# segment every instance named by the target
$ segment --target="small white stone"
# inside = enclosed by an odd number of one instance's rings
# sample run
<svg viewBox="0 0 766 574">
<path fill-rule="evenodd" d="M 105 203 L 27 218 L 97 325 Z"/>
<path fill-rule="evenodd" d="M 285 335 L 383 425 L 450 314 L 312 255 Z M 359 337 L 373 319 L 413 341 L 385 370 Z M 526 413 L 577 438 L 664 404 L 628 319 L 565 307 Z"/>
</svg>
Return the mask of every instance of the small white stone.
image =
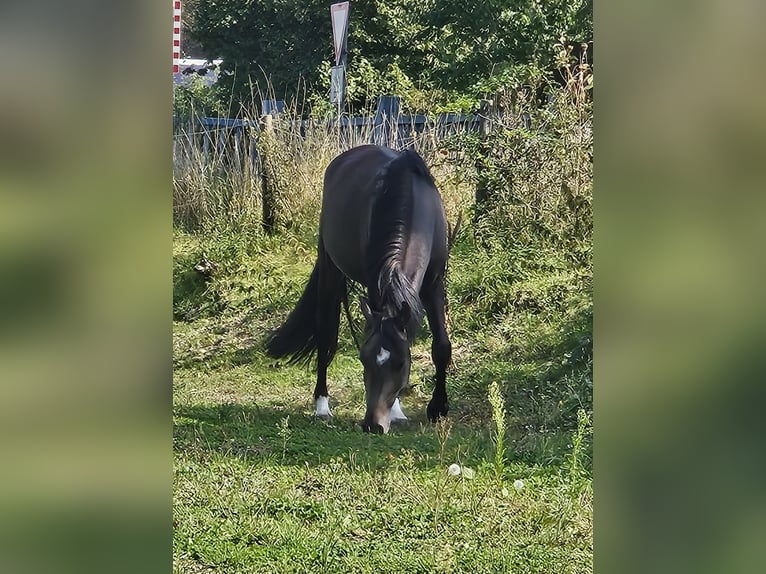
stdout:
<svg viewBox="0 0 766 574">
<path fill-rule="evenodd" d="M 513 486 L 517 491 L 518 491 L 522 490 L 525 486 L 524 480 L 518 479 L 514 481 Z"/>
<path fill-rule="evenodd" d="M 463 467 L 462 472 L 463 476 L 467 479 L 473 479 L 475 475 L 475 471 L 472 469 L 468 467 Z"/>
<path fill-rule="evenodd" d="M 317 417 L 326 418 L 333 416 L 330 410 L 329 405 L 329 398 L 326 396 L 321 396 L 316 399 L 315 404 L 315 414 Z"/>
<path fill-rule="evenodd" d="M 447 471 L 450 476 L 456 476 L 460 475 L 461 471 L 461 469 L 460 465 L 454 463 L 449 466 Z"/>
<path fill-rule="evenodd" d="M 394 403 L 391 409 L 389 418 L 389 422 L 403 421 L 407 421 L 408 419 L 401 409 L 400 403 L 398 397 L 394 402 Z"/>
</svg>

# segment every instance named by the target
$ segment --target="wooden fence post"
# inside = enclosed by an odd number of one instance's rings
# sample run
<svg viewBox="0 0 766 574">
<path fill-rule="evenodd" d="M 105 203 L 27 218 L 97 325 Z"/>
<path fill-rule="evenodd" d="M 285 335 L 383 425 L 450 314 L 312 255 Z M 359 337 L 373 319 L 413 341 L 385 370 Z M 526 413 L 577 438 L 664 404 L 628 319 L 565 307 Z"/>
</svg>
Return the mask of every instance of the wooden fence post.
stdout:
<svg viewBox="0 0 766 574">
<path fill-rule="evenodd" d="M 259 152 L 261 168 L 262 198 L 262 227 L 265 233 L 271 234 L 275 231 L 276 223 L 276 200 L 274 190 L 273 175 L 270 163 L 270 153 L 273 147 L 273 116 L 267 113 L 263 118 L 259 140 Z"/>
<path fill-rule="evenodd" d="M 380 96 L 373 125 L 373 143 L 378 145 L 387 146 L 393 149 L 397 149 L 398 143 L 398 129 L 400 96 Z"/>
</svg>

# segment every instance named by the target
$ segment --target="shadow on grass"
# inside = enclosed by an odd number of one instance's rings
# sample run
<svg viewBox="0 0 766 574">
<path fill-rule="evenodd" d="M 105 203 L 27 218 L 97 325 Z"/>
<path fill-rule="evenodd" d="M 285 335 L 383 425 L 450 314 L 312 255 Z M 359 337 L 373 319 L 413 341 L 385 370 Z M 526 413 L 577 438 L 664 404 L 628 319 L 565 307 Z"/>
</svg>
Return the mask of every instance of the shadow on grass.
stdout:
<svg viewBox="0 0 766 574">
<path fill-rule="evenodd" d="M 175 409 L 174 424 L 174 448 L 177 453 L 200 454 L 211 452 L 230 454 L 250 461 L 302 466 L 313 466 L 326 463 L 334 458 L 353 459 L 356 465 L 372 469 L 386 467 L 405 450 L 413 452 L 415 468 L 431 468 L 439 462 L 440 445 L 435 425 L 416 420 L 394 426 L 388 435 L 374 435 L 362 432 L 358 420 L 345 416 L 334 416 L 328 422 L 295 410 L 293 406 L 247 406 L 236 404 L 179 406 Z M 494 451 L 488 432 L 484 429 L 454 423 L 444 449 L 445 461 L 475 464 L 483 460 L 491 460 Z"/>
<path fill-rule="evenodd" d="M 290 465 L 323 464 L 334 458 L 354 457 L 356 463 L 374 468 L 387 465 L 404 450 L 413 452 L 417 463 L 426 468 L 438 461 L 440 446 L 435 427 L 425 419 L 425 407 L 432 390 L 432 366 L 426 344 L 418 344 L 420 378 L 412 385 L 421 387 L 406 399 L 405 407 L 411 422 L 395 426 L 388 436 L 367 435 L 361 431 L 359 409 L 364 404 L 362 383 L 345 387 L 343 403 L 357 407 L 335 408 L 335 417 L 327 421 L 316 420 L 307 404 L 280 394 L 281 383 L 294 390 L 291 373 L 279 368 L 279 362 L 266 358 L 260 346 L 266 327 L 254 320 L 255 312 L 241 314 L 224 328 L 214 326 L 204 355 L 197 350 L 176 363 L 177 367 L 185 358 L 194 369 L 204 365 L 208 373 L 219 370 L 224 373 L 233 366 L 253 364 L 260 384 L 269 384 L 268 403 L 257 404 L 227 396 L 224 402 L 194 402 L 175 406 L 175 451 L 202 454 L 206 451 L 230 454 L 250 460 L 262 460 Z M 500 384 L 507 410 L 506 460 L 545 465 L 563 463 L 570 451 L 579 408 L 592 412 L 592 342 L 589 316 L 575 316 L 558 338 L 542 348 L 531 345 L 548 360 L 535 360 L 504 345 L 490 349 L 468 346 L 447 378 L 452 432 L 446 444 L 445 458 L 473 464 L 495 458 L 490 432 L 493 427 L 486 389 L 493 380 Z M 342 338 L 337 360 L 356 363 L 354 343 Z M 353 375 L 343 370 L 343 378 L 358 376 L 358 367 Z M 261 376 L 266 371 L 274 373 L 274 378 Z"/>
</svg>

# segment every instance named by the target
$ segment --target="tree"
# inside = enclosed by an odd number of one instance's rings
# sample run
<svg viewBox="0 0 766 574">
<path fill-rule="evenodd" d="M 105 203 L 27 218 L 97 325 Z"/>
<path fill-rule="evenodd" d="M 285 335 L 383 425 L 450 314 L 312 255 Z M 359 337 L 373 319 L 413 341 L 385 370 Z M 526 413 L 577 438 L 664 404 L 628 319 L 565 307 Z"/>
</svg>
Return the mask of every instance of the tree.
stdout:
<svg viewBox="0 0 766 574">
<path fill-rule="evenodd" d="M 222 73 L 219 82 L 222 91 L 243 102 L 272 93 L 279 99 L 299 90 L 302 83 L 313 86 L 319 78 L 319 65 L 322 60 L 329 58 L 332 51 L 331 30 L 328 4 L 322 0 L 196 0 L 194 15 L 194 28 L 190 33 L 193 39 L 202 46 L 204 58 L 223 58 Z"/>
<path fill-rule="evenodd" d="M 404 89 L 441 92 L 445 98 L 468 94 L 477 95 L 497 77 L 502 81 L 520 67 L 533 63 L 542 68 L 551 66 L 554 60 L 554 45 L 562 35 L 575 40 L 592 39 L 592 0 L 469 0 L 351 0 L 348 68 L 349 94 L 354 104 L 363 105 L 371 90 Z M 297 93 L 326 99 L 329 86 L 329 64 L 333 58 L 330 0 L 192 0 L 192 28 L 189 32 L 190 38 L 201 46 L 205 57 L 223 59 L 221 85 L 222 92 L 235 99 L 246 101 L 272 90 L 278 99 L 288 99 Z"/>
<path fill-rule="evenodd" d="M 196 11 L 197 0 L 182 0 L 181 33 L 181 52 L 183 57 L 192 58 L 200 58 L 204 52 L 204 49 L 194 37 L 194 31 L 196 28 L 194 18 Z"/>
</svg>

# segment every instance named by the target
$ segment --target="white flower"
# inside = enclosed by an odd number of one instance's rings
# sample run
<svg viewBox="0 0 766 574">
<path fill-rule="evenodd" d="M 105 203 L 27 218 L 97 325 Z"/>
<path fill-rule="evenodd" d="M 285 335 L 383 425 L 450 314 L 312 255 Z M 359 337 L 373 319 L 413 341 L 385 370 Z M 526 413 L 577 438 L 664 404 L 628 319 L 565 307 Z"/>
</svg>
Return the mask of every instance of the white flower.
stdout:
<svg viewBox="0 0 766 574">
<path fill-rule="evenodd" d="M 448 468 L 448 474 L 451 476 L 456 476 L 460 475 L 461 471 L 461 468 L 459 464 L 453 463 Z"/>
<path fill-rule="evenodd" d="M 524 480 L 518 479 L 514 481 L 513 486 L 517 491 L 518 491 L 522 490 L 525 486 Z"/>
</svg>

